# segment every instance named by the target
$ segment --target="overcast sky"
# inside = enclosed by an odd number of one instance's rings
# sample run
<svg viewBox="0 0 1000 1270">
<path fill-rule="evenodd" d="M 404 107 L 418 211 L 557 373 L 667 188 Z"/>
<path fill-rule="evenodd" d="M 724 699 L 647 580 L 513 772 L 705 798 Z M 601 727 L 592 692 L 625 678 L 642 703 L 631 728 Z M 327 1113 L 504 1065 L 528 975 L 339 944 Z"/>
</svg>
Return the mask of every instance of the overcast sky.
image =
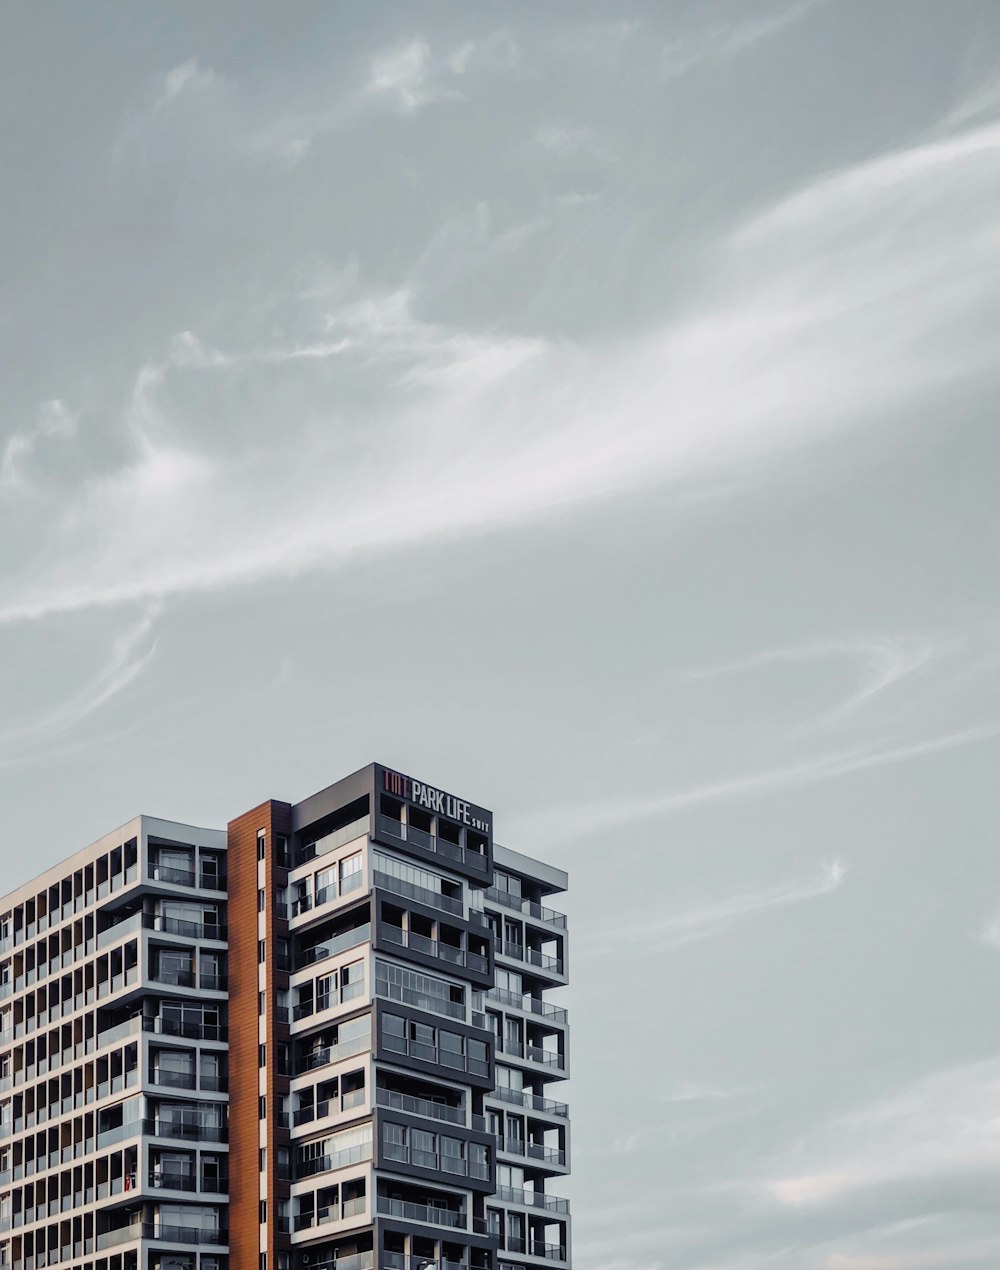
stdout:
<svg viewBox="0 0 1000 1270">
<path fill-rule="evenodd" d="M 101 4 L 8 4 L 0 44 L 0 534 L 0 755 L 5 890 L 140 812 L 216 826 L 269 796 L 294 801 L 375 758 L 495 809 L 499 839 L 571 870 L 575 1261 L 578 1270 L 962 1270 L 1000 1265 L 1000 855 L 997 847 L 1000 240 L 1000 6 L 993 0 L 683 0 L 643 4 Z"/>
</svg>

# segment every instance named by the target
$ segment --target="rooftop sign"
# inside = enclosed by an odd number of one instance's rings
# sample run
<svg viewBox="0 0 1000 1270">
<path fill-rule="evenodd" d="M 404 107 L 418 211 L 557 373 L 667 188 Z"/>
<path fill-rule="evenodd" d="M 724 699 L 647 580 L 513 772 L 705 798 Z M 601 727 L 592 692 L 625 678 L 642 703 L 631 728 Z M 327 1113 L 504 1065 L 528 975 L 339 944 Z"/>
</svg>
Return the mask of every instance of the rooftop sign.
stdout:
<svg viewBox="0 0 1000 1270">
<path fill-rule="evenodd" d="M 492 832 L 492 812 L 411 777 L 389 769 L 381 768 L 381 780 L 377 778 L 379 789 L 429 812 L 446 818 L 490 836 Z"/>
</svg>

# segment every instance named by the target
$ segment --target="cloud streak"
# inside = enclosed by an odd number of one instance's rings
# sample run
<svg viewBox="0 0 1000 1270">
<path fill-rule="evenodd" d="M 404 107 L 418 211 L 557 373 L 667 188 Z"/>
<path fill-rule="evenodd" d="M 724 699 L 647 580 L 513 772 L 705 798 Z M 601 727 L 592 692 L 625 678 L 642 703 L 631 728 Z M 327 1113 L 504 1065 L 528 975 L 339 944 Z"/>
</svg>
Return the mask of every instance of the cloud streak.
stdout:
<svg viewBox="0 0 1000 1270">
<path fill-rule="evenodd" d="M 841 723 L 865 709 L 890 689 L 909 679 L 928 664 L 934 651 L 934 643 L 926 638 L 910 637 L 875 636 L 811 642 L 795 646 L 761 652 L 726 664 L 689 672 L 688 677 L 694 681 L 757 671 L 763 668 L 849 659 L 860 663 L 866 672 L 858 688 L 837 705 L 819 715 L 797 731 L 814 731 L 834 723 Z"/>
<path fill-rule="evenodd" d="M 157 642 L 154 633 L 158 610 L 152 605 L 140 618 L 114 638 L 105 664 L 69 698 L 54 708 L 39 714 L 28 723 L 0 732 L 0 754 L 6 753 L 6 757 L 0 757 L 0 765 L 8 766 L 35 752 L 40 747 L 71 732 L 122 693 L 148 668 L 156 654 Z"/>
<path fill-rule="evenodd" d="M 969 1202 L 974 1207 L 981 1189 L 974 1181 L 1000 1182 L 1000 1058 L 981 1062 L 952 1067 L 911 1083 L 868 1106 L 833 1121 L 799 1143 L 790 1154 L 796 1162 L 764 1183 L 763 1194 L 788 1207 L 822 1206 L 849 1201 L 854 1194 L 897 1188 L 896 1202 L 903 1208 L 907 1198 L 928 1185 L 950 1180 L 960 1188 L 967 1185 Z"/>
<path fill-rule="evenodd" d="M 671 914 L 647 923 L 633 921 L 608 933 L 605 941 L 607 946 L 640 945 L 645 949 L 678 945 L 701 940 L 721 934 L 738 922 L 767 910 L 783 908 L 830 894 L 839 889 L 847 875 L 847 868 L 839 859 L 823 864 L 816 877 L 789 880 L 768 888 L 740 893 L 699 906 Z"/>
<path fill-rule="evenodd" d="M 754 218 L 722 245 L 698 300 L 667 326 L 616 346 L 587 348 L 556 341 L 451 328 L 418 318 L 408 289 L 361 297 L 340 312 L 323 313 L 306 340 L 222 354 L 210 368 L 166 363 L 140 372 L 128 424 L 140 433 L 131 462 L 83 485 L 75 502 L 49 519 L 46 556 L 7 576 L 0 623 L 292 575 L 435 538 L 496 530 L 656 484 L 669 489 L 703 483 L 752 460 L 759 468 L 795 447 L 859 424 L 957 377 L 989 372 L 993 345 L 977 336 L 999 286 L 992 213 L 999 190 L 1000 127 L 989 127 L 889 156 L 823 179 Z M 199 420 L 158 402 L 186 372 L 214 378 L 213 391 L 246 400 L 252 367 L 265 362 L 299 377 L 309 414 L 282 429 L 281 443 L 219 463 L 199 448 Z M 344 419 L 335 387 L 341 373 L 368 377 L 373 400 L 364 418 Z M 260 511 L 267 503 L 283 508 L 280 526 Z M 172 514 L 158 515 L 157 502 L 169 487 Z M 314 403 L 321 369 L 326 397 Z"/>
</svg>

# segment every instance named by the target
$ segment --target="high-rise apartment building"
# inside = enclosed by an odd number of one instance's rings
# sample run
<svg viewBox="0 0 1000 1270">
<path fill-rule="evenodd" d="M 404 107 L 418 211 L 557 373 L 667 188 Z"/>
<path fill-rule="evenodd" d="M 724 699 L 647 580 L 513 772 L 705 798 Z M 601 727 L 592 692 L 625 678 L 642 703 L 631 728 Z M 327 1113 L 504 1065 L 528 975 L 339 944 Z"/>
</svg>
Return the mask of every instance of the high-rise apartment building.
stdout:
<svg viewBox="0 0 1000 1270">
<path fill-rule="evenodd" d="M 490 811 L 374 763 L 296 805 L 269 800 L 216 831 L 141 816 L 0 900 L 0 1268 L 6 1270 L 382 1270 L 524 1270 L 570 1266 L 568 1202 L 549 1189 L 569 1168 L 568 1107 L 548 1095 L 568 1074 L 567 1012 L 547 998 L 567 980 L 567 924 L 546 900 L 567 886 L 565 872 L 494 844 Z"/>
</svg>

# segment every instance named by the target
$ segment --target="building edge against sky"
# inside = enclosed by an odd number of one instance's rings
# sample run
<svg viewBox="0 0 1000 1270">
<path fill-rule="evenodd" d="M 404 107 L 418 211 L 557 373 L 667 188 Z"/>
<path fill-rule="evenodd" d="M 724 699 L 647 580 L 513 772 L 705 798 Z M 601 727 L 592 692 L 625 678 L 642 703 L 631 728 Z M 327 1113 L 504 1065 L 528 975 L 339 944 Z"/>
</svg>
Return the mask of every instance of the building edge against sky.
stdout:
<svg viewBox="0 0 1000 1270">
<path fill-rule="evenodd" d="M 295 805 L 270 800 L 230 822 L 227 833 L 141 816 L 0 899 L 0 1265 L 26 1270 L 56 1265 L 76 1270 L 421 1270 L 490 1270 L 571 1265 L 568 1202 L 549 1188 L 569 1170 L 569 1109 L 550 1095 L 569 1074 L 567 1013 L 549 997 L 567 982 L 568 923 L 546 900 L 568 886 L 565 872 L 494 844 L 491 811 L 373 763 Z"/>
</svg>

